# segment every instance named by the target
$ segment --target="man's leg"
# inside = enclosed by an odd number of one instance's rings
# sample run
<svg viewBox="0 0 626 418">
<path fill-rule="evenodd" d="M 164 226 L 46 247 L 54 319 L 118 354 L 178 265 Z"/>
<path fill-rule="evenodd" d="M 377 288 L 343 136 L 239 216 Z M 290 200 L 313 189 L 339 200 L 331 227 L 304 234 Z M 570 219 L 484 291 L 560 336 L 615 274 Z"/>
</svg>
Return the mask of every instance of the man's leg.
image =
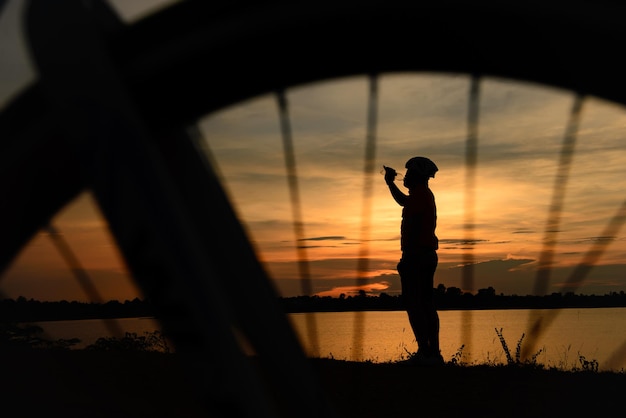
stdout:
<svg viewBox="0 0 626 418">
<path fill-rule="evenodd" d="M 418 282 L 418 271 L 414 260 L 410 260 L 402 259 L 397 268 L 401 278 L 402 294 L 402 299 L 403 305 L 407 313 L 410 325 L 416 339 L 420 353 L 423 353 L 428 347 L 428 337 L 427 326 L 423 314 L 420 309 L 419 292 L 417 284 Z"/>
<path fill-rule="evenodd" d="M 439 329 L 440 327 L 439 318 L 434 301 L 434 276 L 438 263 L 438 258 L 436 252 L 425 253 L 420 257 L 419 286 L 419 302 L 421 313 L 424 323 L 424 331 L 426 335 L 428 351 L 428 355 L 437 361 L 442 360 L 440 352 L 439 337 Z"/>
</svg>

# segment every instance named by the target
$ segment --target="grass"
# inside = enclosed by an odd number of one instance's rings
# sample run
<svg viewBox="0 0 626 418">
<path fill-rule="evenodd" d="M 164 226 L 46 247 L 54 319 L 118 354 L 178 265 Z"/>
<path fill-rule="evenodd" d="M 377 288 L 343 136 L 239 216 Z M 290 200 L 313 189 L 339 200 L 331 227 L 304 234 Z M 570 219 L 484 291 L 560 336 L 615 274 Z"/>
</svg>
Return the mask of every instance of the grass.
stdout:
<svg viewBox="0 0 626 418">
<path fill-rule="evenodd" d="M 344 418 L 365 418 L 423 416 L 430 418 L 480 416 L 486 418 L 545 416 L 551 415 L 570 417 L 608 416 L 623 407 L 623 393 L 626 388 L 626 374 L 581 370 L 575 372 L 506 365 L 494 366 L 482 365 L 460 366 L 449 363 L 438 367 L 411 366 L 401 362 L 389 363 L 357 362 L 328 359 L 310 359 L 314 375 L 333 407 Z M 3 367 L 4 378 L 0 383 L 5 406 L 18 405 L 21 417 L 57 416 L 62 417 L 186 417 L 209 416 L 203 404 L 204 397 L 176 353 L 128 351 L 67 350 L 30 350 L 10 357 Z"/>
<path fill-rule="evenodd" d="M 567 370 L 545 367 L 534 361 L 522 361 L 520 354 L 524 336 L 520 338 L 512 351 L 501 330 L 496 330 L 505 353 L 506 363 L 463 364 L 463 345 L 444 366 L 430 367 L 412 365 L 402 362 L 377 363 L 370 361 L 357 362 L 325 358 L 310 359 L 315 378 L 340 417 L 351 418 L 424 416 L 429 418 L 478 416 L 493 417 L 563 416 L 568 417 L 610 416 L 623 408 L 623 394 L 626 387 L 626 373 L 598 371 L 597 361 L 578 355 L 578 365 Z M 4 379 L 0 380 L 0 392 L 5 400 L 5 407 L 14 406 L 19 409 L 21 417 L 59 416 L 64 417 L 134 417 L 209 416 L 203 403 L 205 399 L 179 355 L 162 346 L 161 335 L 128 335 L 119 340 L 104 339 L 90 349 L 77 350 L 61 349 L 40 349 L 5 351 L 3 370 Z"/>
<path fill-rule="evenodd" d="M 328 359 L 311 359 L 310 363 L 316 379 L 332 405 L 343 418 L 365 418 L 423 416 L 431 418 L 479 416 L 484 418 L 495 417 L 563 416 L 568 417 L 611 416 L 623 407 L 623 394 L 626 387 L 626 374 L 620 373 L 596 372 L 582 369 L 576 372 L 505 365 L 496 366 L 482 365 L 458 366 L 450 363 L 437 367 L 421 367 L 400 362 L 390 363 L 357 362 Z M 203 404 L 204 398 L 177 354 L 169 353 L 130 351 L 66 350 L 32 350 L 12 354 L 2 367 L 5 378 L 0 381 L 5 407 L 15 406 L 21 417 L 57 416 L 62 417 L 186 417 L 209 416 Z"/>
<path fill-rule="evenodd" d="M 546 366 L 538 362 L 538 358 L 545 349 L 540 349 L 528 358 L 524 359 L 521 358 L 522 346 L 525 335 L 523 332 L 517 343 L 514 355 L 511 352 L 507 342 L 502 333 L 502 328 L 499 329 L 495 328 L 495 331 L 498 337 L 506 357 L 508 366 L 515 367 L 523 367 L 545 369 Z M 568 365 L 567 360 L 569 347 L 564 357 L 566 360 L 558 366 L 554 366 L 550 368 L 556 370 L 578 372 L 576 371 L 598 372 L 599 368 L 599 362 L 595 359 L 588 359 L 579 352 L 577 356 L 578 360 L 578 364 Z"/>
<path fill-rule="evenodd" d="M 557 366 L 547 367 L 537 361 L 543 349 L 524 360 L 521 355 L 525 334 L 518 339 L 513 352 L 503 335 L 502 328 L 496 330 L 506 361 L 498 362 L 491 360 L 482 363 L 468 364 L 463 362 L 463 344 L 445 365 L 437 367 L 416 366 L 404 361 L 382 363 L 342 361 L 327 359 L 314 359 L 313 363 L 333 402 L 338 408 L 343 417 L 350 418 L 424 416 L 433 418 L 478 416 L 486 418 L 493 417 L 563 416 L 568 417 L 610 416 L 623 409 L 622 397 L 626 386 L 626 374 L 622 371 L 598 371 L 598 360 L 588 359 L 578 352 L 577 363 L 571 365 L 566 361 Z"/>
<path fill-rule="evenodd" d="M 623 392 L 626 388 L 626 374 L 582 371 L 577 372 L 521 367 L 477 365 L 459 367 L 449 363 L 441 367 L 425 367 L 404 365 L 400 363 L 386 363 L 380 364 L 318 359 L 313 362 L 322 382 L 334 403 L 345 417 L 398 417 L 413 416 L 442 417 L 465 417 L 469 416 L 498 417 L 562 416 L 566 417 L 611 416 L 615 410 L 621 410 Z"/>
<path fill-rule="evenodd" d="M 571 346 L 566 347 L 561 360 L 557 365 L 548 366 L 539 362 L 539 357 L 545 351 L 544 347 L 538 350 L 528 358 L 522 360 L 522 347 L 525 337 L 524 332 L 517 341 L 514 353 L 510 348 L 509 344 L 504 337 L 502 328 L 495 328 L 495 331 L 501 345 L 506 363 L 499 360 L 500 355 L 495 358 L 490 358 L 488 352 L 486 360 L 469 363 L 464 360 L 464 353 L 465 345 L 461 345 L 453 355 L 446 361 L 447 365 L 468 367 L 469 366 L 477 366 L 500 367 L 504 366 L 513 367 L 520 367 L 575 372 L 580 371 L 599 372 L 599 362 L 595 359 L 590 359 L 578 352 L 576 356 L 577 361 L 569 362 Z M 409 351 L 404 343 L 399 346 L 405 351 L 400 356 L 399 360 L 385 362 L 387 363 L 404 362 L 411 359 L 415 353 Z M 617 373 L 624 373 L 623 369 L 619 371 L 607 371 Z M 331 354 L 330 358 L 335 359 Z M 374 360 L 365 360 L 372 362 Z"/>
</svg>

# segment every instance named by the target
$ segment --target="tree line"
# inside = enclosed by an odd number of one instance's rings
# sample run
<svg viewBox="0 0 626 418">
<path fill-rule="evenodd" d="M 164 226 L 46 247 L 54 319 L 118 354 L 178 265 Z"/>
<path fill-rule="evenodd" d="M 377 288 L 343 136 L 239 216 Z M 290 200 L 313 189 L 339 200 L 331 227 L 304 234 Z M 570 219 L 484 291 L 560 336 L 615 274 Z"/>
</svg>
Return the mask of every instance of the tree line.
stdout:
<svg viewBox="0 0 626 418">
<path fill-rule="evenodd" d="M 123 302 L 114 300 L 104 303 L 69 301 L 38 301 L 20 296 L 16 299 L 8 299 L 0 300 L 0 322 L 27 322 L 46 321 L 92 319 L 150 317 L 155 315 L 149 301 L 136 298 L 131 301 L 127 300 Z"/>
<path fill-rule="evenodd" d="M 441 310 L 514 309 L 548 309 L 573 308 L 626 307 L 626 293 L 622 291 L 601 295 L 587 295 L 570 292 L 538 296 L 529 295 L 523 296 L 498 294 L 493 287 L 480 289 L 476 292 L 465 292 L 455 287 L 448 288 L 440 284 L 434 291 L 436 309 Z M 156 316 L 149 300 L 135 299 L 122 302 L 114 300 L 103 303 L 68 301 L 40 301 L 19 297 L 15 299 L 0 300 L 0 322 L 25 322 L 90 319 L 147 317 Z M 278 302 L 286 313 L 394 310 L 403 310 L 402 297 L 398 295 L 391 295 L 384 293 L 374 296 L 361 291 L 358 295 L 347 295 L 343 294 L 338 297 L 307 296 L 279 297 Z"/>
<path fill-rule="evenodd" d="M 468 310 L 491 309 L 544 309 L 577 308 L 626 307 L 626 293 L 622 291 L 603 295 L 587 295 L 570 292 L 562 293 L 554 293 L 542 296 L 527 295 L 523 296 L 498 294 L 493 287 L 481 289 L 474 293 L 470 292 L 464 292 L 456 287 L 445 288 L 441 283 L 434 291 L 435 306 L 439 310 Z M 343 294 L 338 297 L 301 296 L 284 298 L 279 299 L 286 313 L 349 311 L 404 310 L 401 295 L 390 295 L 383 293 L 377 296 L 370 296 L 362 291 L 357 295 L 351 296 Z"/>
</svg>

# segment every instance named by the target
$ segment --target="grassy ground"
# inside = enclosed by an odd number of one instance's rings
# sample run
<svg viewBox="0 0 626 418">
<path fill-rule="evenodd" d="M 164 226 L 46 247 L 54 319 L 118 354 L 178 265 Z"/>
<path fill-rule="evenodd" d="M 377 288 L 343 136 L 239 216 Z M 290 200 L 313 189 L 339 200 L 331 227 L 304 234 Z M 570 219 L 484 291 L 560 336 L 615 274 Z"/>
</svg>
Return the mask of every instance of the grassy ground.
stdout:
<svg viewBox="0 0 626 418">
<path fill-rule="evenodd" d="M 626 388 L 626 375 L 614 373 L 582 372 L 570 372 L 513 367 L 476 366 L 466 367 L 447 365 L 440 367 L 425 367 L 396 364 L 374 364 L 319 360 L 314 362 L 322 381 L 335 405 L 345 417 L 365 418 L 370 417 L 541 417 L 549 416 L 570 417 L 585 417 L 622 416 L 624 408 L 623 398 Z"/>
<path fill-rule="evenodd" d="M 330 400 L 341 416 L 348 418 L 389 417 L 537 417 L 549 416 L 580 417 L 623 416 L 626 373 L 572 372 L 524 368 L 484 366 L 459 366 L 423 367 L 392 363 L 381 364 L 322 359 L 311 360 L 314 371 Z M 39 351 L 15 353 L 2 353 L 2 377 L 0 387 L 3 411 L 16 411 L 10 416 L 31 417 L 51 416 L 60 417 L 183 417 L 208 416 L 174 354 L 92 352 L 77 350 L 57 353 Z"/>
</svg>

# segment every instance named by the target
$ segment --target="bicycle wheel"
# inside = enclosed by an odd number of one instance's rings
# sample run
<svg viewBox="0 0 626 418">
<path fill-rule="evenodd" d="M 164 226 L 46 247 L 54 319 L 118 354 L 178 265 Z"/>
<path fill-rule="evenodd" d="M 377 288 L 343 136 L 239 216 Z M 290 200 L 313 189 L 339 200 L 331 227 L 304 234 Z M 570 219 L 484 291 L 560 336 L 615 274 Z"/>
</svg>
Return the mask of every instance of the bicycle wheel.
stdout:
<svg viewBox="0 0 626 418">
<path fill-rule="evenodd" d="M 306 10 L 280 2 L 269 2 L 262 10 L 252 6 L 232 10 L 226 7 L 213 16 L 220 21 L 241 29 L 238 34 L 224 41 L 225 45 L 215 46 L 210 40 L 220 37 L 220 30 L 210 25 L 186 27 L 184 33 L 162 50 L 146 56 L 134 53 L 133 68 L 146 82 L 150 67 L 167 68 L 161 79 L 176 80 L 172 89 L 160 91 L 166 101 L 180 103 L 181 120 L 190 115 L 189 121 L 235 102 L 264 93 L 283 90 L 287 87 L 326 79 L 359 74 L 375 74 L 406 71 L 427 71 L 471 74 L 475 77 L 490 76 L 535 82 L 576 92 L 579 96 L 592 95 L 620 103 L 624 102 L 620 79 L 621 63 L 612 63 L 611 54 L 625 34 L 614 17 L 620 15 L 620 8 L 612 3 L 592 5 L 582 1 L 570 9 L 561 4 L 542 5 L 534 4 L 522 9 L 503 8 L 490 1 L 468 6 L 455 1 L 434 5 L 417 5 L 399 1 L 357 6 L 354 2 L 322 3 Z M 285 35 L 298 40 L 299 49 L 289 49 L 289 55 L 279 48 L 266 49 L 265 45 L 279 45 Z M 152 98 L 141 106 L 161 121 L 171 121 L 155 107 L 149 108 L 159 100 Z M 177 51 L 184 50 L 190 39 L 198 46 L 195 55 L 178 55 Z M 177 64 L 169 67 L 153 65 L 165 57 L 174 57 Z M 137 97 L 149 94 L 139 81 Z M 264 62 L 250 75 L 249 64 Z M 228 85 L 227 97 L 221 96 L 222 85 Z M 168 25 L 173 33 L 178 26 L 174 21 Z M 436 42 L 422 42 L 435 34 Z M 416 54 L 406 53 L 419 44 Z M 194 9 L 194 14 L 203 15 L 202 9 Z M 181 6 L 179 18 L 188 10 Z M 506 48 L 502 48 L 501 34 L 506 41 Z M 169 118 L 177 119 L 179 115 L 168 113 Z M 228 80 L 237 80 L 236 85 L 228 84 Z M 223 64 L 217 67 L 213 65 L 214 60 Z M 155 22 L 146 21 L 146 28 Z M 533 30 L 526 30 L 531 21 Z M 584 36 L 579 27 L 586 27 Z"/>
<path fill-rule="evenodd" d="M 217 7 L 198 1 L 187 1 L 173 6 L 126 28 L 104 6 L 91 11 L 75 2 L 56 8 L 33 1 L 28 21 L 32 47 L 41 78 L 3 113 L 0 126 L 5 154 L 17 155 L 10 165 L 2 166 L 3 189 L 11 193 L 2 209 L 6 234 L 0 264 L 4 267 L 28 239 L 69 199 L 88 186 L 92 189 L 143 292 L 154 300 L 158 315 L 181 351 L 227 358 L 226 364 L 211 364 L 229 383 L 217 398 L 230 400 L 227 404 L 252 416 L 257 410 L 238 402 L 250 395 L 255 402 L 266 403 L 254 385 L 241 392 L 237 385 L 243 381 L 259 381 L 244 364 L 231 327 L 239 328 L 265 362 L 277 371 L 273 384 L 288 395 L 283 397 L 292 412 L 320 398 L 293 333 L 273 300 L 275 294 L 214 173 L 199 152 L 187 129 L 201 116 L 247 98 L 304 83 L 348 75 L 403 71 L 458 72 L 533 81 L 625 103 L 626 93 L 621 81 L 624 63 L 609 59 L 625 37 L 619 6 L 581 2 L 545 5 L 535 2 L 512 11 L 488 0 L 468 6 L 458 0 L 423 6 L 407 2 L 315 2 L 307 6 L 274 1 L 261 5 L 250 2 Z M 323 402 L 308 410 L 311 416 L 325 415 L 329 412 Z M 286 36 L 300 46 L 287 52 L 284 46 Z M 288 381 L 296 377 L 303 388 L 296 391 Z M 217 283 L 215 279 L 234 275 L 240 279 Z M 66 22 L 65 29 L 52 26 L 49 21 Z M 23 221 L 16 225 L 8 222 L 19 214 Z M 216 345 L 214 334 L 223 341 Z M 525 30 L 532 22 L 533 32 Z"/>
</svg>

